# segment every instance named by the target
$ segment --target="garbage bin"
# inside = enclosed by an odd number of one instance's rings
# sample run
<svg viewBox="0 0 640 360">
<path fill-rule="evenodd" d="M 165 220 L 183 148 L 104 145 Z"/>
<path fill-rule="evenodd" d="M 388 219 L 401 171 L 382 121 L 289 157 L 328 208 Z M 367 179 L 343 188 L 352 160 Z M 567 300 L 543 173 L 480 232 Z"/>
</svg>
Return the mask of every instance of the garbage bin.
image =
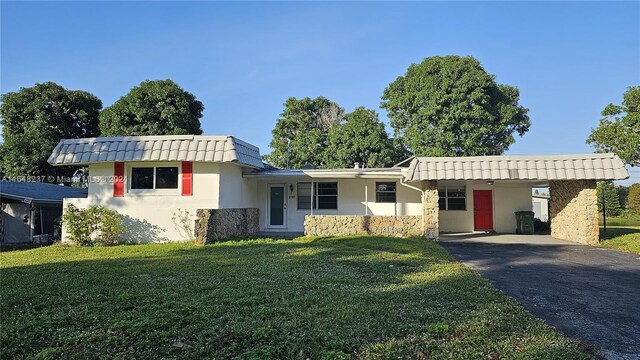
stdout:
<svg viewBox="0 0 640 360">
<path fill-rule="evenodd" d="M 525 234 L 530 235 L 534 233 L 534 212 L 530 211 L 516 211 L 515 214 L 517 223 L 516 234 Z"/>
</svg>

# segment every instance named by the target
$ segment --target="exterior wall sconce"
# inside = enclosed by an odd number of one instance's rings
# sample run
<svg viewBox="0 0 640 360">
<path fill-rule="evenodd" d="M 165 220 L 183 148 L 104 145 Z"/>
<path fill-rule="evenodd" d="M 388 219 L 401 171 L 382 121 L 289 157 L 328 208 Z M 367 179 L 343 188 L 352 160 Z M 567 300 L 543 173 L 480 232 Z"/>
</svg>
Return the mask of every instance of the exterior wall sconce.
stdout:
<svg viewBox="0 0 640 360">
<path fill-rule="evenodd" d="M 292 194 L 293 194 L 294 190 L 294 185 L 292 184 L 290 184 L 289 189 Z"/>
<path fill-rule="evenodd" d="M 489 180 L 485 183 L 488 183 L 486 184 L 491 186 L 495 183 L 494 182 L 493 180 Z"/>
</svg>

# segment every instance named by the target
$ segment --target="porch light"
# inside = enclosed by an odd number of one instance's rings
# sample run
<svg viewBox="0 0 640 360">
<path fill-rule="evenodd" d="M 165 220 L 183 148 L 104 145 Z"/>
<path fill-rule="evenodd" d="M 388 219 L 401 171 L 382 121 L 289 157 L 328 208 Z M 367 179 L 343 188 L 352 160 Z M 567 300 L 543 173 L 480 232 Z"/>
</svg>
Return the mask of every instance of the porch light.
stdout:
<svg viewBox="0 0 640 360">
<path fill-rule="evenodd" d="M 493 180 L 490 180 L 486 181 L 487 185 L 491 185 L 490 186 L 494 184 L 494 181 Z"/>
<path fill-rule="evenodd" d="M 292 184 L 290 184 L 289 188 L 291 193 L 293 193 L 294 189 L 294 185 Z"/>
</svg>

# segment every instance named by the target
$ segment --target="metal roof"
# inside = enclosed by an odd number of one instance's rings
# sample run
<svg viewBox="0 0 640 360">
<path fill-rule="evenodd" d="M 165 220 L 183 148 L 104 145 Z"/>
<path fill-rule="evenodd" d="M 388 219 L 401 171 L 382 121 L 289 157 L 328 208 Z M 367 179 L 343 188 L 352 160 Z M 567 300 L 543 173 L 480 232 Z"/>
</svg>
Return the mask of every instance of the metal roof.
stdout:
<svg viewBox="0 0 640 360">
<path fill-rule="evenodd" d="M 405 177 L 406 181 L 435 180 L 588 180 L 619 180 L 628 178 L 629 174 L 625 168 L 624 163 L 613 153 L 599 153 L 597 154 L 554 155 L 526 156 L 517 155 L 503 156 L 449 157 L 418 157 L 412 159 Z"/>
<path fill-rule="evenodd" d="M 4 197 L 28 203 L 34 202 L 37 203 L 62 203 L 63 198 L 83 198 L 87 197 L 87 189 L 77 188 L 46 183 L 32 182 L 18 182 L 0 181 L 0 197 Z"/>
<path fill-rule="evenodd" d="M 337 179 L 340 178 L 402 178 L 404 169 L 398 168 L 347 168 L 343 169 L 274 169 L 251 173 L 246 173 L 242 176 L 249 178 L 269 178 L 292 177 L 319 178 Z"/>
<path fill-rule="evenodd" d="M 47 161 L 53 165 L 83 165 L 92 163 L 122 161 L 183 161 L 206 162 L 230 162 L 245 166 L 261 169 L 264 167 L 258 148 L 231 136 L 170 135 L 166 136 L 103 137 L 96 138 L 64 139 L 60 141 Z"/>
</svg>

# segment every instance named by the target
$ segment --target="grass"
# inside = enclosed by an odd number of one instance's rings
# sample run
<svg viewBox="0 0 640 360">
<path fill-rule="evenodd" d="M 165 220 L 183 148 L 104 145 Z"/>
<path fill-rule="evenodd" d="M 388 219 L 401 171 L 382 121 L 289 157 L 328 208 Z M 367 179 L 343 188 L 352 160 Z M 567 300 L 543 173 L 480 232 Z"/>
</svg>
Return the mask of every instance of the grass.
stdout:
<svg viewBox="0 0 640 360">
<path fill-rule="evenodd" d="M 200 246 L 189 244 L 159 244 L 94 248 L 56 246 L 1 254 L 0 358 L 92 358 L 337 359 L 459 358 L 472 359 L 579 359 L 592 357 L 580 343 L 563 336 L 537 319 L 478 275 L 454 260 L 436 243 L 417 238 L 397 239 L 374 237 L 351 237 L 347 238 L 301 238 L 289 241 L 259 240 Z"/>
<path fill-rule="evenodd" d="M 600 234 L 601 246 L 614 249 L 633 253 L 640 254 L 640 226 L 635 227 L 631 226 L 623 227 L 619 227 L 607 226 L 607 232 L 603 231 L 603 227 L 600 228 Z"/>
<path fill-rule="evenodd" d="M 606 221 L 608 226 L 640 226 L 640 216 L 634 216 L 630 217 L 607 217 Z M 604 220 L 600 214 L 599 218 L 599 222 L 600 226 L 603 226 Z"/>
</svg>

